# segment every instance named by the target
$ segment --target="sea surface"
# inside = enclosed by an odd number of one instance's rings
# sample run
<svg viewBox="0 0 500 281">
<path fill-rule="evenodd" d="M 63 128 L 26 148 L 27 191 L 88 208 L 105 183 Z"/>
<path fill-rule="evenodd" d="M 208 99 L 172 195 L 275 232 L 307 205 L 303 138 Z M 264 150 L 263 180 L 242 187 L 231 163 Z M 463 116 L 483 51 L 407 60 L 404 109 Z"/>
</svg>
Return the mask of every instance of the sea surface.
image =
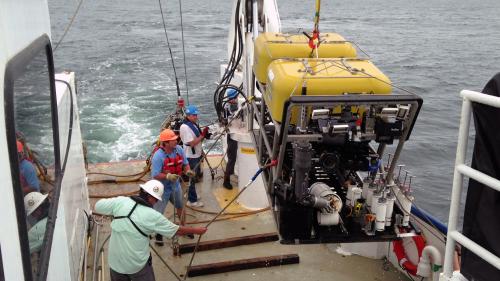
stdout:
<svg viewBox="0 0 500 281">
<path fill-rule="evenodd" d="M 461 105 L 460 90 L 467 89 L 480 91 L 489 79 L 499 71 L 500 53 L 500 1 L 432 0 L 360 0 L 356 1 L 322 1 L 320 28 L 321 32 L 336 32 L 359 45 L 394 84 L 421 96 L 425 101 L 410 140 L 406 145 L 401 161 L 414 177 L 412 185 L 416 198 L 415 204 L 431 213 L 443 221 L 447 221 Z M 88 147 L 90 162 L 103 162 L 145 158 L 163 120 L 175 107 L 176 93 L 174 73 L 166 42 L 158 1 L 120 0 L 92 1 L 84 0 L 74 22 L 64 40 L 55 52 L 56 70 L 75 70 L 78 80 L 78 100 L 84 140 Z M 219 65 L 227 62 L 227 38 L 233 1 L 225 0 L 182 0 L 182 14 L 186 60 L 183 60 L 179 3 L 175 0 L 162 1 L 168 35 L 183 97 L 201 108 L 201 124 L 212 123 L 216 117 L 211 100 L 219 74 Z M 278 0 L 283 32 L 312 31 L 315 1 L 294 0 Z M 53 45 L 59 41 L 77 6 L 80 1 L 48 0 L 51 17 Z M 185 76 L 184 61 L 187 67 Z"/>
</svg>

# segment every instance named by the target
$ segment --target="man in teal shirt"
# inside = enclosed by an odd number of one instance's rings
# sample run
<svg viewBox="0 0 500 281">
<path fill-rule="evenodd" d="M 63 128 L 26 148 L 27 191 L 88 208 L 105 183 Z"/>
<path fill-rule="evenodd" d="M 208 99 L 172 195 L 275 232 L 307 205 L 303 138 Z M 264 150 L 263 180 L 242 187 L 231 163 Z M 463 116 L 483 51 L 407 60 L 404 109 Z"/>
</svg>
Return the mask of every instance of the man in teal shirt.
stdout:
<svg viewBox="0 0 500 281">
<path fill-rule="evenodd" d="M 49 200 L 47 200 L 48 195 L 46 193 L 45 195 L 38 192 L 29 192 L 24 198 L 24 202 L 26 214 L 28 216 L 29 220 L 35 223 L 29 229 L 28 234 L 28 238 L 30 253 L 35 253 L 40 251 L 42 247 L 43 241 L 45 234 L 49 207 L 50 205 Z"/>
<path fill-rule="evenodd" d="M 151 264 L 151 256 L 149 250 L 149 235 L 157 233 L 172 239 L 173 235 L 196 234 L 202 234 L 206 232 L 207 227 L 185 227 L 174 224 L 152 208 L 155 203 L 162 200 L 164 185 L 157 180 L 151 180 L 141 185 L 140 194 L 136 197 L 119 197 L 108 199 L 102 199 L 97 202 L 95 206 L 95 211 L 100 213 L 114 216 L 114 220 L 111 224 L 112 231 L 109 246 L 108 259 L 112 281 L 132 280 L 143 281 L 150 281 L 155 280 L 154 273 Z"/>
</svg>

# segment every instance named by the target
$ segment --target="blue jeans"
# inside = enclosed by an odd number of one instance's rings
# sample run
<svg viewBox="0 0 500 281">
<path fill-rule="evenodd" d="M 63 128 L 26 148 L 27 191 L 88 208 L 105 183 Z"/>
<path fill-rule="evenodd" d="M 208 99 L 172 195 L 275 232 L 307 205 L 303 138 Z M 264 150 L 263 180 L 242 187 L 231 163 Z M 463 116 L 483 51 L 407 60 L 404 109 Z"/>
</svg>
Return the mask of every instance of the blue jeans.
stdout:
<svg viewBox="0 0 500 281">
<path fill-rule="evenodd" d="M 159 201 L 152 207 L 156 210 L 162 214 L 164 214 L 167 205 L 169 201 L 173 203 L 175 208 L 179 209 L 183 207 L 182 192 L 179 182 L 173 183 L 175 184 L 169 183 L 165 184 L 165 187 L 164 192 L 162 197 L 162 201 Z"/>
<path fill-rule="evenodd" d="M 192 203 L 197 202 L 198 199 L 195 187 L 196 179 L 200 174 L 201 172 L 201 166 L 197 164 L 201 161 L 201 157 L 197 157 L 199 158 L 188 158 L 189 165 L 192 170 L 196 173 L 196 177 L 191 179 L 190 180 L 188 191 L 188 201 Z M 196 168 L 196 169 L 193 168 L 197 167 Z"/>
</svg>

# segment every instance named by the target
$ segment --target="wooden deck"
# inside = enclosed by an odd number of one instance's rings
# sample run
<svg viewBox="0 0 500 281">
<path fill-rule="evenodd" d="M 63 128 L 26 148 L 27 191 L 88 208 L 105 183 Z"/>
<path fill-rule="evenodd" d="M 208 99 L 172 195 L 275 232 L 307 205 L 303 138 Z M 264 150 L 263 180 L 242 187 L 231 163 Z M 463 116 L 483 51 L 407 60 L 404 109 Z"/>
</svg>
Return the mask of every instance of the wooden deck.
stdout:
<svg viewBox="0 0 500 281">
<path fill-rule="evenodd" d="M 346 256 L 337 253 L 338 244 L 294 245 L 283 245 L 276 241 L 202 251 L 196 253 L 193 262 L 193 266 L 245 259 L 252 259 L 272 256 L 297 254 L 300 260 L 298 264 L 281 265 L 264 268 L 256 268 L 187 278 L 202 280 L 329 280 L 341 281 L 364 280 L 409 280 L 407 276 L 401 273 L 389 263 L 380 260 L 370 259 L 354 255 Z M 233 240 L 238 237 L 273 233 L 277 232 L 273 214 L 269 209 L 255 214 L 231 218 L 227 215 L 221 220 L 213 223 L 201 240 L 205 242 L 215 240 Z M 187 209 L 187 223 L 194 225 L 204 225 L 218 212 L 237 194 L 237 187 L 230 191 L 222 188 L 222 180 L 217 180 L 222 174 L 220 169 L 216 175 L 216 180 L 212 181 L 209 170 L 205 168 L 203 181 L 197 184 L 197 190 L 205 206 L 199 210 Z M 99 196 L 107 196 L 130 193 L 138 190 L 138 182 L 116 182 L 113 176 L 89 174 L 89 183 L 100 181 L 99 183 L 89 185 L 89 191 L 92 209 Z M 89 172 L 101 172 L 121 175 L 141 173 L 145 166 L 145 161 L 126 161 L 121 162 L 93 164 L 89 166 Z M 153 246 L 182 280 L 187 268 L 193 253 L 185 253 L 179 256 L 175 256 L 171 241 L 167 239 L 163 247 Z M 156 280 L 177 280 L 156 255 L 152 253 Z M 97 217 L 102 223 L 99 233 L 99 247 L 104 242 L 110 231 L 108 218 Z M 89 253 L 87 280 L 92 280 L 93 250 L 95 245 L 91 245 Z M 98 265 L 104 264 L 104 280 L 109 280 L 109 272 L 106 259 L 108 247 L 104 247 L 104 261 L 99 260 Z M 226 212 L 243 214 L 248 211 L 237 203 L 233 203 Z M 197 237 L 193 240 L 181 237 L 178 242 L 182 245 L 197 242 Z M 167 218 L 173 220 L 173 210 L 170 203 L 165 213 Z M 222 159 L 217 156 L 209 157 L 210 162 L 215 166 Z M 149 173 L 140 178 L 144 181 L 149 179 Z M 119 180 L 135 179 L 131 178 L 119 178 Z M 251 192 L 250 186 L 245 192 Z"/>
</svg>

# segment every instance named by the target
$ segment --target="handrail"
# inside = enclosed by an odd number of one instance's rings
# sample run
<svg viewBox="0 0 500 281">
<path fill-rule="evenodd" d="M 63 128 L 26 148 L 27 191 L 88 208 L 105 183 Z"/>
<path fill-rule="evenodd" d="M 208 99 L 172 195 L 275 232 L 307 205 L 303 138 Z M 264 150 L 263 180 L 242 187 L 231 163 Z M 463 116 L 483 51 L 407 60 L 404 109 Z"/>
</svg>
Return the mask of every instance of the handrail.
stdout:
<svg viewBox="0 0 500 281">
<path fill-rule="evenodd" d="M 452 280 L 453 272 L 453 262 L 456 242 L 458 241 L 462 247 L 466 248 L 496 268 L 500 269 L 500 258 L 480 246 L 459 232 L 457 228 L 463 183 L 464 176 L 472 178 L 496 190 L 500 190 L 500 181 L 471 168 L 465 164 L 465 158 L 467 150 L 471 116 L 472 102 L 484 104 L 498 108 L 500 108 L 500 97 L 496 97 L 473 91 L 463 90 L 460 94 L 463 99 L 456 156 L 452 193 L 451 197 L 447 239 L 445 255 L 444 270 L 440 280 Z"/>
</svg>

